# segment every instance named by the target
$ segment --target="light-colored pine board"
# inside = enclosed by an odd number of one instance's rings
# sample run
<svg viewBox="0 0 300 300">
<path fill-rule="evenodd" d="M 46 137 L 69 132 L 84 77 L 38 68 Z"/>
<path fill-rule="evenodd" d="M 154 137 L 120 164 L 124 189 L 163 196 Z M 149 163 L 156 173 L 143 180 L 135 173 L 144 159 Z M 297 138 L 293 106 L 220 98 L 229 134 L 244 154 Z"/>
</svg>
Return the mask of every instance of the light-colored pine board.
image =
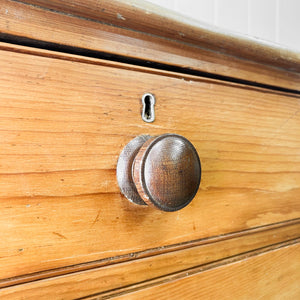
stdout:
<svg viewBox="0 0 300 300">
<path fill-rule="evenodd" d="M 133 30 L 190 44 L 203 48 L 206 48 L 250 60 L 264 63 L 299 71 L 299 53 L 273 43 L 241 35 L 205 24 L 184 16 L 175 12 L 142 0 L 102 0 L 101 2 L 92 0 L 73 0 L 68 2 L 61 0 L 24 0 L 30 4 L 36 4 L 44 8 L 58 11 L 94 20 L 100 22 L 104 22 Z"/>
<path fill-rule="evenodd" d="M 300 227 L 300 222 L 283 225 L 266 230 L 262 230 L 230 238 L 226 237 L 217 241 L 203 241 L 202 245 L 196 246 L 136 260 L 129 262 L 116 264 L 109 266 L 71 274 L 64 276 L 59 276 L 44 280 L 33 281 L 35 278 L 28 277 L 32 282 L 25 284 L 14 285 L 18 282 L 11 282 L 14 286 L 2 289 L 0 289 L 0 297 L 5 300 L 14 299 L 50 299 L 73 299 L 101 293 L 139 283 L 147 284 L 147 281 L 157 278 L 158 281 L 163 281 L 169 278 L 169 275 L 202 266 L 203 268 L 207 268 L 212 262 L 219 261 L 228 257 L 233 257 L 242 253 L 246 253 L 260 249 L 272 244 L 282 243 L 299 237 Z"/>
<path fill-rule="evenodd" d="M 182 26 L 181 31 L 188 29 L 190 35 L 194 31 L 192 40 L 178 40 L 179 35 L 163 36 L 151 31 L 149 26 L 145 28 L 140 27 L 145 20 L 158 18 L 156 25 L 159 29 L 159 33 L 163 34 L 163 29 L 170 28 L 174 25 L 166 26 L 167 19 L 153 13 L 148 16 L 142 8 L 138 13 L 125 4 L 114 1 L 91 1 L 87 2 L 77 1 L 27 1 L 58 10 L 64 11 L 64 13 L 53 11 L 14 1 L 2 0 L 0 10 L 0 29 L 5 38 L 15 36 L 14 40 L 20 43 L 25 43 L 24 38 L 102 52 L 187 68 L 266 84 L 299 90 L 300 74 L 296 71 L 299 66 L 299 57 L 298 62 L 294 54 L 281 50 L 275 51 L 271 48 L 266 48 L 253 44 L 229 38 L 228 35 L 218 35 L 204 30 L 201 34 L 196 33 L 197 29 Z M 121 21 L 116 16 L 115 9 L 126 11 L 129 15 L 125 24 L 114 24 Z M 240 58 L 241 50 L 252 52 L 252 60 Z M 206 41 L 197 42 L 194 37 L 203 37 Z M 226 53 L 231 47 L 236 50 L 235 53 Z M 271 66 L 265 65 L 271 58 Z M 120 26 L 113 26 L 105 24 L 106 22 Z M 161 22 L 165 26 L 158 26 Z M 130 29 L 125 29 L 127 24 Z M 88 11 L 88 15 L 82 15 Z M 42 46 L 48 47 L 46 43 Z M 141 20 L 137 21 L 138 16 Z"/>
<path fill-rule="evenodd" d="M 299 270 L 300 266 L 300 247 L 299 243 L 291 246 L 288 246 L 255 256 L 247 258 L 242 261 L 238 261 L 232 264 L 225 265 L 180 279 L 159 285 L 154 286 L 131 293 L 111 298 L 113 299 L 171 299 L 244 299 L 299 299 L 300 295 L 300 274 Z"/>
<path fill-rule="evenodd" d="M 129 70 L 115 64 L 102 66 L 101 61 L 84 59 L 66 55 L 66 60 L 1 50 L 0 86 L 1 93 L 0 136 L 0 225 L 2 237 L 0 243 L 0 275 L 1 279 L 109 258 L 117 259 L 123 255 L 248 229 L 298 218 L 300 214 L 299 194 L 300 190 L 300 100 L 296 96 L 253 88 L 166 72 L 164 76 L 141 67 L 139 71 Z M 198 194 L 189 206 L 175 213 L 166 213 L 133 205 L 121 196 L 116 180 L 115 170 L 118 156 L 125 144 L 139 134 L 160 134 L 168 132 L 182 134 L 192 142 L 198 151 L 202 164 L 202 180 Z M 155 123 L 149 125 L 141 120 L 141 96 L 146 92 L 153 92 L 157 98 Z"/>
</svg>

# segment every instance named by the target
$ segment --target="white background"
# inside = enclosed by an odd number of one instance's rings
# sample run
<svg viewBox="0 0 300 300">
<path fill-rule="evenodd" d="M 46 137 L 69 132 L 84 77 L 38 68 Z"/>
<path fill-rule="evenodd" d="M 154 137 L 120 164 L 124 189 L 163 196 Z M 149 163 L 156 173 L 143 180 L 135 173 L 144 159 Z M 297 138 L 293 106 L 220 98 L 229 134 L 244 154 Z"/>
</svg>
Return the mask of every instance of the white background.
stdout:
<svg viewBox="0 0 300 300">
<path fill-rule="evenodd" d="M 175 11 L 191 18 L 235 32 L 240 33 L 276 43 L 300 52 L 300 0 L 147 0 L 153 3 Z"/>
</svg>

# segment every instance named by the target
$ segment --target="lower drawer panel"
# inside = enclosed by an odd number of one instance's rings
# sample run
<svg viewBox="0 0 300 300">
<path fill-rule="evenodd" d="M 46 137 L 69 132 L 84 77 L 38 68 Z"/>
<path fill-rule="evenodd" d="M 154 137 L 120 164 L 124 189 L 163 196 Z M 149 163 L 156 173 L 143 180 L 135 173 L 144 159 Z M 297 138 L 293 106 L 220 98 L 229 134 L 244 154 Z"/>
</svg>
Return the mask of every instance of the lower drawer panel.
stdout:
<svg viewBox="0 0 300 300">
<path fill-rule="evenodd" d="M 267 251 L 294 243 L 297 238 L 300 242 L 300 222 L 289 222 L 289 225 L 279 227 L 275 226 L 262 230 L 252 230 L 246 234 L 236 234 L 194 243 L 190 245 L 169 249 L 165 253 L 142 258 L 134 258 L 128 261 L 107 266 L 99 267 L 84 271 L 80 271 L 62 276 L 58 276 L 51 278 L 41 279 L 41 274 L 37 274 L 36 277 L 31 277 L 32 282 L 20 284 L 16 280 L 10 283 L 14 285 L 0 290 L 0 298 L 5 300 L 14 299 L 31 299 L 48 300 L 51 294 L 51 300 L 60 299 L 74 299 L 88 297 L 92 295 L 97 295 L 100 299 L 113 296 L 117 293 L 127 293 L 133 290 L 142 289 L 149 286 L 158 285 L 179 279 L 187 276 L 186 273 L 194 274 L 234 261 L 240 261 L 246 257 Z"/>
<path fill-rule="evenodd" d="M 112 297 L 114 299 L 200 299 L 299 299 L 300 295 L 300 288 L 299 284 L 300 280 L 300 246 L 299 243 L 292 246 L 285 247 L 255 256 L 230 264 L 222 266 L 197 274 L 134 292 L 120 296 Z"/>
<path fill-rule="evenodd" d="M 0 133 L 0 226 L 1 230 L 0 251 L 0 279 L 90 262 L 102 260 L 109 263 L 141 251 L 158 251 L 169 245 L 186 243 L 192 241 L 300 218 L 300 131 L 299 98 L 285 94 L 178 74 L 116 64 L 109 64 L 99 60 L 61 54 L 45 53 L 22 48 L 22 54 L 17 47 L 11 51 L 1 50 L 0 88 L 1 92 Z M 202 162 L 202 180 L 198 194 L 189 206 L 175 213 L 167 213 L 133 205 L 120 194 L 115 173 L 118 156 L 125 144 L 137 135 L 144 134 L 155 135 L 170 132 L 183 135 L 194 144 Z M 152 125 L 141 121 L 141 97 L 147 91 L 156 95 L 156 120 Z"/>
</svg>

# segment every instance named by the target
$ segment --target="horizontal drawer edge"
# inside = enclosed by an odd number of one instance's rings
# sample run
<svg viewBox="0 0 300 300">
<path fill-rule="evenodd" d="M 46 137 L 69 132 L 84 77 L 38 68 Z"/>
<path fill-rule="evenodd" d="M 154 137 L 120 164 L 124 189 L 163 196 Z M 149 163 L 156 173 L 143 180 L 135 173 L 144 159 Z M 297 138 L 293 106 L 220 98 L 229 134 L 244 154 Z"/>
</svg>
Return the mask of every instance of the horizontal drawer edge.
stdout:
<svg viewBox="0 0 300 300">
<path fill-rule="evenodd" d="M 143 276 L 149 277 L 139 281 L 146 281 L 163 276 L 167 276 L 174 273 L 178 274 L 185 273 L 187 269 L 203 270 L 203 266 L 208 267 L 231 262 L 253 254 L 265 252 L 269 249 L 274 249 L 286 244 L 294 243 L 295 239 L 299 238 L 300 226 L 300 219 L 286 221 L 223 235 L 157 248 L 147 250 L 87 263 L 70 266 L 7 279 L 0 281 L 0 296 L 8 295 L 18 291 L 27 292 L 38 291 L 40 299 L 45 291 L 45 297 L 48 295 L 52 285 L 61 288 L 60 295 L 66 294 L 67 299 L 70 288 L 75 283 L 83 287 L 74 290 L 74 292 L 83 293 L 88 293 L 79 297 L 92 294 L 92 290 L 86 290 L 85 286 L 87 277 L 91 280 L 90 289 L 101 286 L 102 291 L 97 291 L 97 293 L 101 293 L 111 289 L 134 284 L 139 280 L 133 275 L 137 272 Z M 120 280 L 119 276 L 131 268 L 132 270 L 131 275 Z M 100 284 L 106 278 L 115 278 L 107 286 Z M 74 294 L 71 298 L 76 296 L 78 294 Z"/>
<path fill-rule="evenodd" d="M 254 293 L 256 297 L 253 298 L 274 295 L 270 298 L 291 295 L 287 298 L 295 299 L 299 293 L 299 286 L 296 285 L 299 280 L 299 256 L 300 239 L 286 242 L 245 253 L 192 269 L 185 270 L 179 273 L 142 283 L 126 287 L 106 293 L 96 294 L 87 297 L 79 298 L 84 300 L 114 299 L 151 299 L 167 295 L 171 290 L 173 295 L 181 294 L 190 299 L 197 299 L 207 296 L 214 299 L 226 298 L 243 299 L 247 298 L 252 299 Z M 294 261 L 293 265 L 289 261 Z"/>
</svg>

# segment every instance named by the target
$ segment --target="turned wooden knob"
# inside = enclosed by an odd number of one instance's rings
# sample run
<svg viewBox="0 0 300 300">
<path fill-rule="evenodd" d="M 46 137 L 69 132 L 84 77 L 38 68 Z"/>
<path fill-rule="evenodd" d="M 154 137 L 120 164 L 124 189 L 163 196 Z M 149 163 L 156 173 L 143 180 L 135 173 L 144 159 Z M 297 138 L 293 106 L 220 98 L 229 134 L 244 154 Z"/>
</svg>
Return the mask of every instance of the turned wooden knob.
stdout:
<svg viewBox="0 0 300 300">
<path fill-rule="evenodd" d="M 131 201 L 137 204 L 145 205 L 149 205 L 164 211 L 175 211 L 184 207 L 189 204 L 196 194 L 201 180 L 201 164 L 196 150 L 192 144 L 185 138 L 176 134 L 165 134 L 153 137 L 149 136 L 140 136 L 131 141 L 123 150 L 119 158 L 117 169 L 117 177 L 120 188 L 123 194 Z"/>
</svg>

